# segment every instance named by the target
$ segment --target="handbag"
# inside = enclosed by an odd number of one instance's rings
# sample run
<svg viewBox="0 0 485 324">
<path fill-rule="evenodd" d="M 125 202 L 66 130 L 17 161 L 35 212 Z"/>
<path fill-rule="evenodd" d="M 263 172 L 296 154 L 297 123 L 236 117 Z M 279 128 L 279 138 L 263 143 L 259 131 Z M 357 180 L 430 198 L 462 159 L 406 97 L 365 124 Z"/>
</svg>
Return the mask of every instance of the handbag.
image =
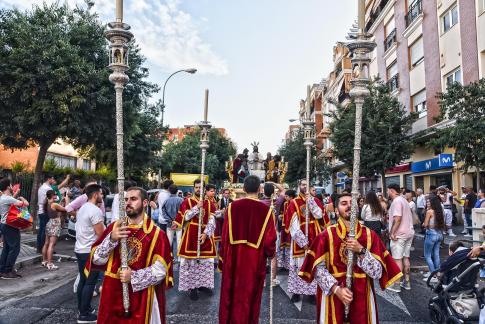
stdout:
<svg viewBox="0 0 485 324">
<path fill-rule="evenodd" d="M 474 318 L 479 316 L 480 310 L 477 299 L 474 295 L 460 294 L 455 300 L 451 299 L 450 302 L 455 311 L 460 314 L 466 319 L 470 318 Z"/>
<path fill-rule="evenodd" d="M 6 221 L 6 225 L 19 229 L 25 229 L 31 227 L 33 222 L 33 219 L 30 213 L 27 208 L 19 207 L 16 206 L 12 204 L 9 209 L 7 215 Z"/>
</svg>

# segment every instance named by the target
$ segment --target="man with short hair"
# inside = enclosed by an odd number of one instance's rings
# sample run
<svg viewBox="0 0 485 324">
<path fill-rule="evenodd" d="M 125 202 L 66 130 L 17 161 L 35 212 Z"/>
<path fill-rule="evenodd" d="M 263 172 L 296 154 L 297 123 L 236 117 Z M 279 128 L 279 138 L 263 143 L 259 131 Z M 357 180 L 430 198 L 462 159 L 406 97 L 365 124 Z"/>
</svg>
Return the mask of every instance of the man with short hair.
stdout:
<svg viewBox="0 0 485 324">
<path fill-rule="evenodd" d="M 169 193 L 172 195 L 166 200 L 162 209 L 163 213 L 163 217 L 167 220 L 167 229 L 166 233 L 171 247 L 173 242 L 174 234 L 176 237 L 177 243 L 177 247 L 180 247 L 182 233 L 182 229 L 172 222 L 176 219 L 179 212 L 183 199 L 177 195 L 178 188 L 175 184 L 171 184 L 168 189 Z"/>
<path fill-rule="evenodd" d="M 389 290 L 396 292 L 401 292 L 401 287 L 407 290 L 411 290 L 410 279 L 410 254 L 412 242 L 414 235 L 413 221 L 411 208 L 405 198 L 400 193 L 400 187 L 396 184 L 390 184 L 388 187 L 388 195 L 392 202 L 388 214 L 389 233 L 391 241 L 390 242 L 391 255 L 396 262 L 400 269 L 404 274 L 404 282 L 398 283 L 396 282 Z"/>
<path fill-rule="evenodd" d="M 102 211 L 97 205 L 103 201 L 103 196 L 102 187 L 97 184 L 92 184 L 87 186 L 85 191 L 88 201 L 81 207 L 77 213 L 75 226 L 76 234 L 75 252 L 78 264 L 80 279 L 77 288 L 78 311 L 79 311 L 78 323 L 96 323 L 97 317 L 92 311 L 91 302 L 99 274 L 97 271 L 91 271 L 87 276 L 84 269 L 90 257 L 91 247 L 103 233 L 104 229 L 104 219 Z"/>
<path fill-rule="evenodd" d="M 452 228 L 453 214 L 452 210 L 453 204 L 453 198 L 458 195 L 456 194 L 458 193 L 454 192 L 445 186 L 441 186 L 438 191 L 438 196 L 440 199 L 442 203 L 444 210 L 445 225 L 446 225 L 447 229 L 447 233 L 450 237 L 454 237 L 457 236 L 453 233 Z"/>
<path fill-rule="evenodd" d="M 81 182 L 79 179 L 75 179 L 77 180 L 74 180 L 73 185 L 70 189 L 69 193 L 69 197 L 73 200 L 77 198 L 82 195 Z"/>
<path fill-rule="evenodd" d="M 5 279 L 15 279 L 21 276 L 15 272 L 14 266 L 20 251 L 21 237 L 19 229 L 7 225 L 6 222 L 9 210 L 12 205 L 19 207 L 26 207 L 30 205 L 23 197 L 13 198 L 19 194 L 20 189 L 14 192 L 9 179 L 5 178 L 0 181 L 0 192 L 3 192 L 0 196 L 0 231 L 3 236 L 3 242 L 4 244 L 0 258 L 0 278 Z"/>
<path fill-rule="evenodd" d="M 318 282 L 317 301 L 317 323 L 321 324 L 328 323 L 344 323 L 345 305 L 349 305 L 349 314 L 348 323 L 357 324 L 378 324 L 378 315 L 376 297 L 374 286 L 374 280 L 378 280 L 380 286 L 383 290 L 400 278 L 402 274 L 394 261 L 390 256 L 378 235 L 373 231 L 357 222 L 355 239 L 349 238 L 350 221 L 352 200 L 351 194 L 343 194 L 336 200 L 336 207 L 339 216 L 337 224 L 330 226 L 316 237 L 309 249 L 298 276 L 308 282 Z M 347 256 L 349 251 L 354 252 L 353 281 L 351 290 L 346 287 Z"/>
<path fill-rule="evenodd" d="M 244 323 L 258 323 L 266 271 L 267 259 L 275 256 L 276 240 L 275 217 L 271 208 L 257 199 L 260 180 L 257 176 L 252 175 L 245 178 L 244 183 L 244 190 L 248 196 L 238 200 L 229 205 L 225 216 L 228 221 L 224 223 L 218 269 L 222 272 L 219 317 L 219 324 Z"/>
<path fill-rule="evenodd" d="M 213 200 L 215 193 L 215 186 L 208 184 L 206 188 L 204 200 L 200 201 L 201 187 L 201 181 L 198 179 L 194 181 L 194 193 L 193 197 L 185 199 L 180 208 L 179 214 L 173 223 L 185 230 L 178 254 L 180 258 L 179 283 L 179 291 L 188 291 L 192 300 L 198 300 L 198 290 L 206 291 L 210 296 L 214 287 L 214 258 L 216 258 L 216 249 L 213 237 L 216 225 L 215 220 L 215 215 L 217 208 Z M 201 209 L 203 212 L 201 233 L 198 237 L 199 217 L 199 213 Z M 200 243 L 200 253 L 197 257 L 197 250 Z"/>
<path fill-rule="evenodd" d="M 223 226 L 224 222 L 224 218 L 225 212 L 230 203 L 234 202 L 233 201 L 230 197 L 230 191 L 228 188 L 224 188 L 222 192 L 222 197 L 217 204 L 220 212 L 216 218 L 216 227 L 214 237 L 216 243 L 218 246 L 221 239 Z"/>
<path fill-rule="evenodd" d="M 291 249 L 290 266 L 288 282 L 288 291 L 293 294 L 290 300 L 294 303 L 301 300 L 301 295 L 309 295 L 311 304 L 313 303 L 317 287 L 316 282 L 306 282 L 298 277 L 298 273 L 303 263 L 306 251 L 316 237 L 322 231 L 318 220 L 325 217 L 325 226 L 330 225 L 330 222 L 324 211 L 324 208 L 319 201 L 310 195 L 306 180 L 300 180 L 299 185 L 299 193 L 298 197 L 292 200 L 288 208 L 288 214 L 285 221 L 285 227 L 291 236 Z M 308 208 L 309 217 L 308 220 L 308 233 L 306 233 L 306 208 Z"/>
<path fill-rule="evenodd" d="M 165 300 L 165 290 L 173 286 L 173 269 L 170 245 L 164 232 L 146 215 L 145 211 L 148 204 L 148 198 L 145 190 L 138 187 L 132 187 L 126 189 L 125 200 L 126 204 L 125 208 L 128 219 L 128 226 L 122 226 L 119 220 L 109 225 L 92 247 L 92 258 L 86 267 L 86 271 L 90 273 L 96 270 L 105 271 L 97 324 L 116 323 L 166 323 Z M 124 318 L 122 283 L 129 284 L 130 314 L 130 319 Z M 128 249 L 128 268 L 121 270 L 121 252 L 119 241 L 126 238 Z"/>
<path fill-rule="evenodd" d="M 159 217 L 159 221 L 160 227 L 163 231 L 167 233 L 167 225 L 169 221 L 163 214 L 163 208 L 165 203 L 169 198 L 171 195 L 169 191 L 169 189 L 170 185 L 174 184 L 173 180 L 168 179 L 162 182 L 162 188 L 159 193 L 158 197 Z"/>
<path fill-rule="evenodd" d="M 464 237 L 472 237 L 472 210 L 474 207 L 476 203 L 477 199 L 477 197 L 474 191 L 473 187 L 469 186 L 468 188 L 467 186 L 467 194 L 465 199 L 464 208 L 465 217 L 468 228 L 468 233 L 464 235 L 466 236 Z"/>
<path fill-rule="evenodd" d="M 38 192 L 38 202 L 37 200 L 38 206 L 37 214 L 39 229 L 38 227 L 37 240 L 37 252 L 41 254 L 45 241 L 45 230 L 47 223 L 49 220 L 47 213 L 44 209 L 46 198 L 47 191 L 52 190 L 52 186 L 56 184 L 56 181 L 54 176 L 50 174 L 44 174 L 44 180 L 43 184 L 39 187 Z"/>
<path fill-rule="evenodd" d="M 417 196 L 416 201 L 417 214 L 421 225 L 422 224 L 423 224 L 425 217 L 426 202 L 426 198 L 424 194 L 423 193 L 423 189 L 419 188 L 417 188 L 416 192 Z M 422 232 L 420 233 L 424 234 L 426 229 L 422 228 Z"/>
</svg>

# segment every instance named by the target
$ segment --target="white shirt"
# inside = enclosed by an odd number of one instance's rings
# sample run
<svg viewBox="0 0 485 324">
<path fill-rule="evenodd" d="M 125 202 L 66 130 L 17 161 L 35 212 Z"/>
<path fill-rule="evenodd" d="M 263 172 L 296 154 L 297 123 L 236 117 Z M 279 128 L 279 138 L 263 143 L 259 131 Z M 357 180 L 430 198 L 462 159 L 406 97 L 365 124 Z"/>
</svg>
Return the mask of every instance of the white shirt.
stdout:
<svg viewBox="0 0 485 324">
<path fill-rule="evenodd" d="M 159 215 L 159 222 L 162 224 L 167 224 L 169 220 L 165 220 L 163 217 L 162 209 L 164 204 L 168 199 L 171 195 L 169 191 L 164 189 L 162 189 L 159 193 L 158 197 Z"/>
<path fill-rule="evenodd" d="M 118 220 L 119 218 L 119 205 L 120 207 L 119 193 L 118 193 L 114 195 L 112 204 L 111 213 L 111 222 L 114 222 Z"/>
<path fill-rule="evenodd" d="M 422 195 L 417 196 L 416 207 L 419 209 L 424 209 L 426 206 L 426 199 L 424 194 L 420 194 Z"/>
<path fill-rule="evenodd" d="M 38 214 L 44 214 L 44 205 L 46 198 L 47 191 L 52 190 L 51 186 L 46 182 L 41 185 L 41 186 L 38 190 Z"/>
<path fill-rule="evenodd" d="M 97 239 L 97 237 L 93 227 L 95 225 L 103 222 L 103 215 L 101 209 L 92 203 L 91 202 L 87 202 L 80 208 L 77 214 L 75 226 L 76 234 L 75 253 L 90 253 L 91 247 Z"/>
</svg>

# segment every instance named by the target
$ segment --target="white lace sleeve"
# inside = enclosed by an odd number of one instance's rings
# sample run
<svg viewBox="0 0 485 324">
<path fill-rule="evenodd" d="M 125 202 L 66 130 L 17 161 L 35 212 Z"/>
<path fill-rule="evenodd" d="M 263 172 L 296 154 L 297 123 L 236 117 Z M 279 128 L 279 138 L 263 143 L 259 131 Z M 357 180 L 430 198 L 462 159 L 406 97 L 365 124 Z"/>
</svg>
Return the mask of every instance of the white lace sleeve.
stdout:
<svg viewBox="0 0 485 324">
<path fill-rule="evenodd" d="M 131 284 L 134 292 L 140 291 L 145 289 L 151 286 L 157 285 L 162 282 L 166 275 L 166 270 L 164 266 L 161 262 L 157 261 L 152 265 L 146 268 L 135 271 L 132 272 L 131 279 Z"/>
<path fill-rule="evenodd" d="M 97 246 L 93 255 L 93 263 L 97 265 L 104 265 L 108 262 L 109 256 L 113 250 L 117 247 L 118 243 L 118 241 L 114 242 L 111 241 L 111 234 L 107 235 L 100 245 Z"/>
<path fill-rule="evenodd" d="M 215 217 L 214 216 L 210 216 L 206 227 L 204 231 L 205 234 L 209 237 L 210 237 L 214 234 L 216 226 L 215 219 Z"/>
<path fill-rule="evenodd" d="M 314 197 L 310 197 L 308 200 L 308 204 L 309 210 L 313 216 L 313 217 L 317 219 L 321 219 L 323 217 L 323 213 L 322 210 L 315 201 Z"/>
<path fill-rule="evenodd" d="M 293 217 L 292 221 L 290 225 L 290 233 L 293 240 L 297 243 L 300 248 L 302 248 L 307 245 L 308 245 L 308 241 L 304 233 L 301 231 L 300 226 L 298 219 L 298 217 Z"/>
<path fill-rule="evenodd" d="M 317 283 L 322 290 L 323 294 L 328 295 L 332 294 L 331 293 L 331 289 L 336 283 L 337 285 L 337 280 L 332 276 L 326 268 L 325 263 L 325 261 L 317 265 L 316 277 L 315 279 Z"/>
<path fill-rule="evenodd" d="M 369 276 L 373 279 L 377 279 L 381 278 L 382 274 L 382 266 L 380 262 L 375 258 L 372 255 L 369 251 L 366 251 L 366 252 L 363 258 L 358 256 L 357 261 L 357 265 Z"/>
<path fill-rule="evenodd" d="M 191 220 L 191 219 L 199 214 L 199 208 L 196 206 L 194 206 L 194 207 L 186 212 L 185 216 L 185 220 L 187 221 Z"/>
</svg>

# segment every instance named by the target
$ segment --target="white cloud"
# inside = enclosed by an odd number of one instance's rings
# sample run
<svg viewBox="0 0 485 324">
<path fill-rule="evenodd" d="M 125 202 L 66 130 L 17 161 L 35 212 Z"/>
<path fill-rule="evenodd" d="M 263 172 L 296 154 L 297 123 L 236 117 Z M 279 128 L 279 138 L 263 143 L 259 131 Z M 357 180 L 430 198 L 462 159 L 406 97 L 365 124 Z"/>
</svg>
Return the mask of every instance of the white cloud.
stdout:
<svg viewBox="0 0 485 324">
<path fill-rule="evenodd" d="M 144 54 L 152 64 L 167 72 L 182 68 L 196 67 L 199 73 L 205 74 L 224 75 L 228 73 L 227 62 L 214 52 L 210 44 L 201 37 L 199 30 L 200 25 L 208 23 L 205 18 L 196 19 L 190 14 L 180 9 L 180 0 L 167 0 L 163 3 L 158 0 L 138 0 L 134 1 L 125 1 L 124 20 L 132 26 L 132 31 Z M 114 0 L 96 0 L 93 9 L 99 13 L 102 20 L 108 22 L 114 19 Z M 33 4 L 51 3 L 56 0 L 0 0 L 0 7 L 10 7 L 14 6 L 23 9 L 31 8 Z M 85 5 L 83 0 L 65 0 L 71 5 L 78 4 Z"/>
</svg>

